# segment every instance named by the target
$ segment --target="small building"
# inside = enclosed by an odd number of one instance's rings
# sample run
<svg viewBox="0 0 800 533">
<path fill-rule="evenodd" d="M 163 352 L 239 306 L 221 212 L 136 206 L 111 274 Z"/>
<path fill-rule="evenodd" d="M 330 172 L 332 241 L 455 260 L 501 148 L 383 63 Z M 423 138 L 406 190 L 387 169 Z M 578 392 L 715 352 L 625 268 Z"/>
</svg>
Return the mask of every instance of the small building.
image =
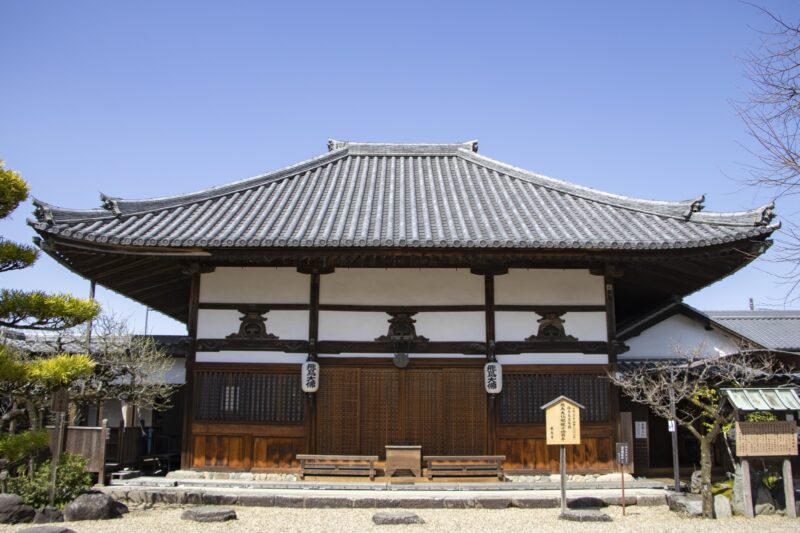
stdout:
<svg viewBox="0 0 800 533">
<path fill-rule="evenodd" d="M 187 355 L 182 455 L 182 468 L 246 470 L 292 469 L 297 453 L 383 454 L 385 444 L 421 444 L 425 455 L 504 453 L 507 471 L 549 472 L 557 469 L 557 456 L 545 445 L 543 404 L 562 394 L 584 405 L 581 443 L 567 454 L 569 471 L 602 472 L 613 470 L 613 453 L 620 420 L 619 396 L 604 377 L 628 348 L 619 335 L 664 306 L 738 270 L 767 249 L 774 229 L 772 205 L 740 213 L 704 213 L 702 198 L 680 202 L 641 200 L 602 192 L 532 173 L 477 154 L 477 144 L 381 144 L 329 141 L 327 153 L 289 167 L 235 183 L 175 197 L 131 201 L 102 195 L 102 208 L 87 210 L 67 209 L 36 201 L 36 220 L 31 221 L 43 250 L 76 273 L 186 323 L 192 343 Z M 320 363 L 319 392 L 304 395 L 300 381 L 300 365 L 309 359 Z M 485 362 L 502 364 L 502 392 L 486 394 L 483 371 Z"/>
</svg>

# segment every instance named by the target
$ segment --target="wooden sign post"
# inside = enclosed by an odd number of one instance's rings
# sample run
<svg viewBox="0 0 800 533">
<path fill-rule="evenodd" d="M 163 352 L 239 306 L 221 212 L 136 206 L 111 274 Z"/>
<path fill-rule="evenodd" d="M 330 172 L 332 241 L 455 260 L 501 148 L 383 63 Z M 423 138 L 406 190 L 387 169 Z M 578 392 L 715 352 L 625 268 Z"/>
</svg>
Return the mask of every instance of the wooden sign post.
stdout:
<svg viewBox="0 0 800 533">
<path fill-rule="evenodd" d="M 623 516 L 626 516 L 625 503 L 625 487 L 624 483 L 625 479 L 625 467 L 630 461 L 628 442 L 618 442 L 616 445 L 616 460 L 621 468 L 621 499 Z"/>
<path fill-rule="evenodd" d="M 753 497 L 750 482 L 750 469 L 749 458 L 783 458 L 783 474 L 787 516 L 797 518 L 794 494 L 794 484 L 792 474 L 791 463 L 789 457 L 798 455 L 797 430 L 797 421 L 742 422 L 738 421 L 735 429 L 736 439 L 736 453 L 741 459 L 744 490 L 745 516 L 749 518 L 754 518 Z"/>
<path fill-rule="evenodd" d="M 559 461 L 560 467 L 561 501 L 561 513 L 566 514 L 566 455 L 565 446 L 580 444 L 580 410 L 585 409 L 582 405 L 562 395 L 541 407 L 546 413 L 546 445 L 560 445 Z"/>
</svg>

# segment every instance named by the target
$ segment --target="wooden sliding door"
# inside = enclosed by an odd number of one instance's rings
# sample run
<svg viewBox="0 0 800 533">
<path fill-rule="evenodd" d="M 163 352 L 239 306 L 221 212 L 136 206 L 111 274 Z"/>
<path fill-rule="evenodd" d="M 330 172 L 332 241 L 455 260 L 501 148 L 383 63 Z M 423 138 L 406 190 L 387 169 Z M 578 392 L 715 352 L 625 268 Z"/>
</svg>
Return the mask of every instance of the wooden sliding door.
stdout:
<svg viewBox="0 0 800 533">
<path fill-rule="evenodd" d="M 359 454 L 384 455 L 384 445 L 402 443 L 423 445 L 423 454 L 432 455 L 453 454 L 485 454 L 487 436 L 486 397 L 480 368 L 437 368 L 399 369 L 391 367 L 326 366 L 322 368 L 317 404 L 317 452 L 325 454 Z"/>
</svg>

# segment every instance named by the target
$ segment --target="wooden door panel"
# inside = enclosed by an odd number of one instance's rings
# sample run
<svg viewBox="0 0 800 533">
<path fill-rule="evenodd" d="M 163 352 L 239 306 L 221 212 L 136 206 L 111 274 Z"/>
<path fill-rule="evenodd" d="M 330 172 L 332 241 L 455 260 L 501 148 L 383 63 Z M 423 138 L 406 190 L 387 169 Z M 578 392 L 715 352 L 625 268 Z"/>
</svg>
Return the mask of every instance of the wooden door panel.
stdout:
<svg viewBox="0 0 800 533">
<path fill-rule="evenodd" d="M 438 370 L 408 370 L 403 373 L 403 385 L 405 420 L 405 441 L 409 444 L 422 445 L 422 454 L 427 455 L 446 455 L 443 434 L 445 430 L 444 423 L 442 396 L 442 372 Z"/>
<path fill-rule="evenodd" d="M 359 437 L 360 406 L 359 393 L 359 368 L 333 368 L 327 367 L 321 373 L 319 390 L 317 394 L 317 452 L 321 454 L 360 454 Z"/>
<path fill-rule="evenodd" d="M 445 426 L 443 430 L 444 448 L 447 455 L 480 455 L 486 453 L 487 417 L 487 402 L 482 373 L 473 369 L 448 369 L 443 372 L 443 392 L 441 400 L 445 411 Z"/>
<path fill-rule="evenodd" d="M 399 429 L 399 373 L 398 369 L 384 368 L 377 369 L 372 368 L 361 370 L 360 381 L 360 454 L 384 456 L 386 444 L 394 444 L 402 440 Z"/>
</svg>

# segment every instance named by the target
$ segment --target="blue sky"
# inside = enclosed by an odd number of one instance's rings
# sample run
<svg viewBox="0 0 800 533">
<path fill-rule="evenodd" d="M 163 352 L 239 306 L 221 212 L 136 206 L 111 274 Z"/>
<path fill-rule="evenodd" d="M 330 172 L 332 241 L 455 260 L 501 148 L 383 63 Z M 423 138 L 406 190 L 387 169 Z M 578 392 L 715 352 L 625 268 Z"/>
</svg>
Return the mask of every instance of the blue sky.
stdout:
<svg viewBox="0 0 800 533">
<path fill-rule="evenodd" d="M 735 1 L 675 2 L 262 2 L 117 2 L 0 0 L 0 158 L 29 181 L 34 196 L 55 205 L 85 208 L 99 206 L 99 193 L 129 198 L 173 195 L 252 176 L 325 152 L 327 139 L 402 142 L 455 142 L 478 138 L 481 154 L 538 172 L 621 195 L 679 201 L 705 193 L 707 210 L 743 210 L 770 201 L 769 193 L 746 188 L 737 180 L 746 177 L 750 142 L 730 102 L 742 99 L 749 87 L 740 58 L 759 45 L 758 29 L 769 29 L 769 22 L 752 7 Z M 771 252 L 754 265 L 690 297 L 687 302 L 704 309 L 745 309 L 751 296 L 759 307 L 781 307 L 786 288 L 775 275 L 785 271 Z M 2 275 L 2 286 L 88 293 L 88 283 L 44 256 L 34 268 Z M 106 307 L 130 318 L 138 331 L 144 329 L 144 308 L 102 289 L 97 296 Z M 26 203 L 0 225 L 0 235 L 29 243 L 33 233 L 24 222 L 33 209 Z M 168 318 L 150 314 L 150 331 L 181 334 L 185 328 Z M 795 21 L 800 15 L 800 4 L 767 1 L 761 4 Z M 798 219 L 798 202 L 782 201 L 776 209 L 781 217 Z"/>
</svg>

